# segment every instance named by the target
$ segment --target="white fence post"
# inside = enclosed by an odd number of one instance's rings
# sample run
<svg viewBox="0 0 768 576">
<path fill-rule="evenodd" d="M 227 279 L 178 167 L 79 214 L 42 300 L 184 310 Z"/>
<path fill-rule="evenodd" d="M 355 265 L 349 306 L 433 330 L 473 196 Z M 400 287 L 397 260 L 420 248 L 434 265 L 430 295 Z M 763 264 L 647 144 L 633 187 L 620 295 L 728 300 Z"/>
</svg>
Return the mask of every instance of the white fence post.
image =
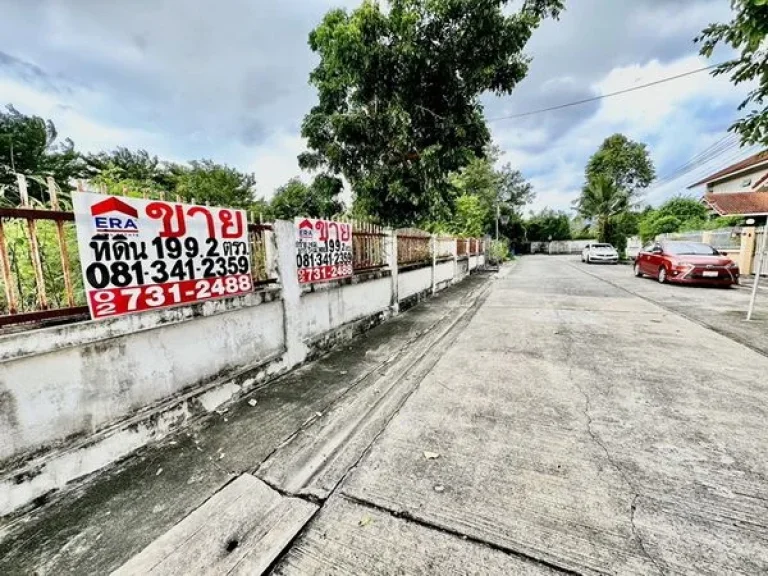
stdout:
<svg viewBox="0 0 768 576">
<path fill-rule="evenodd" d="M 437 292 L 436 287 L 436 269 L 437 261 L 436 263 L 438 245 L 437 240 L 437 236 L 433 233 L 430 240 L 431 251 L 432 255 L 431 270 L 432 268 L 431 277 L 431 287 L 433 296 Z"/>
<path fill-rule="evenodd" d="M 458 239 L 454 237 L 452 240 L 453 269 L 453 274 L 452 283 L 457 283 L 458 267 Z"/>
<path fill-rule="evenodd" d="M 386 256 L 391 275 L 391 293 L 390 308 L 393 315 L 399 314 L 398 268 L 398 256 L 397 233 L 395 229 L 388 229 L 384 232 L 387 234 L 387 240 L 385 241 L 386 249 Z"/>
<path fill-rule="evenodd" d="M 301 298 L 302 290 L 298 280 L 298 272 L 296 262 L 296 234 L 295 227 L 293 222 L 279 220 L 274 222 L 274 229 L 277 251 L 277 265 L 279 273 L 282 297 L 283 317 L 286 350 L 284 360 L 286 367 L 290 368 L 304 361 L 308 355 L 308 350 L 302 338 L 301 323 L 303 316 L 301 312 Z"/>
</svg>

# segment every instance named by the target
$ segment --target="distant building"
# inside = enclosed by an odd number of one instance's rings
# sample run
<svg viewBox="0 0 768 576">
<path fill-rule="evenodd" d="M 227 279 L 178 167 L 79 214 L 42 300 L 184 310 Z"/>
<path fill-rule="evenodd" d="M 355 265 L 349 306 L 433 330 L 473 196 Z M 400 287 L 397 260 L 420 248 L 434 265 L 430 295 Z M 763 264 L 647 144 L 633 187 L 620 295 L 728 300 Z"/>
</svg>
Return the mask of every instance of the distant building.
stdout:
<svg viewBox="0 0 768 576">
<path fill-rule="evenodd" d="M 715 213 L 722 216 L 731 215 L 762 217 L 768 215 L 768 150 L 765 150 L 731 165 L 691 185 L 689 189 L 704 185 L 707 189 L 702 199 Z"/>
</svg>

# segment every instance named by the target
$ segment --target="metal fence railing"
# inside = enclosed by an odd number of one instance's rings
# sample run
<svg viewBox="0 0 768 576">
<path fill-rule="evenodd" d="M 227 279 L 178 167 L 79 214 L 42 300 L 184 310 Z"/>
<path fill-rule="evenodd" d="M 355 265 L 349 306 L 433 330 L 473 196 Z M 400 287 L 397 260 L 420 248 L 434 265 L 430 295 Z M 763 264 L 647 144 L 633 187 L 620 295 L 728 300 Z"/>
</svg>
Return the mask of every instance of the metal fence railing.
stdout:
<svg viewBox="0 0 768 576">
<path fill-rule="evenodd" d="M 432 257 L 431 246 L 431 234 L 421 230 L 413 228 L 401 229 L 397 231 L 397 259 L 398 267 L 411 266 L 415 266 L 421 264 L 431 264 Z"/>
<path fill-rule="evenodd" d="M 727 229 L 723 229 L 711 231 L 709 235 L 709 243 L 715 248 L 719 250 L 738 250 L 741 246 L 741 235 L 739 229 L 729 228 Z"/>
<path fill-rule="evenodd" d="M 352 221 L 353 272 L 360 273 L 377 270 L 387 267 L 386 241 L 387 236 L 382 227 L 371 223 Z"/>
<path fill-rule="evenodd" d="M 456 240 L 452 237 L 441 237 L 437 236 L 435 240 L 435 257 L 436 261 L 440 262 L 453 259 L 454 255 L 454 248 Z"/>
<path fill-rule="evenodd" d="M 468 258 L 470 246 L 469 245 L 469 239 L 463 238 L 456 238 L 457 248 L 457 258 L 460 259 Z"/>
<path fill-rule="evenodd" d="M 273 230 L 272 225 L 260 223 L 250 223 L 248 227 L 251 244 L 252 274 L 254 286 L 261 286 L 276 283 L 277 279 L 272 274 L 268 260 L 268 241 L 267 234 Z"/>
<path fill-rule="evenodd" d="M 692 231 L 664 234 L 658 237 L 661 239 L 677 241 L 702 242 L 709 244 L 717 249 L 724 250 L 732 250 L 739 249 L 741 245 L 740 227 L 732 227 L 706 231 Z"/>
</svg>

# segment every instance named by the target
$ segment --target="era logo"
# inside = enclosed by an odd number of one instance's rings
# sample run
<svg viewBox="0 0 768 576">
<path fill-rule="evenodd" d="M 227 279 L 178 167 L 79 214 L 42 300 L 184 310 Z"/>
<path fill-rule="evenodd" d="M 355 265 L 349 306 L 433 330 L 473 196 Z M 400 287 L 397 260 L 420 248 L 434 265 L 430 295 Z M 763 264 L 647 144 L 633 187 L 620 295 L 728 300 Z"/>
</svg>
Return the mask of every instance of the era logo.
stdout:
<svg viewBox="0 0 768 576">
<path fill-rule="evenodd" d="M 299 237 L 303 239 L 311 239 L 313 236 L 313 225 L 309 220 L 305 219 L 298 225 L 299 233 Z"/>
<path fill-rule="evenodd" d="M 137 221 L 138 217 L 138 210 L 125 202 L 115 197 L 110 197 L 91 206 L 91 213 L 98 233 L 114 234 L 118 233 L 123 234 L 138 234 L 138 229 Z"/>
</svg>

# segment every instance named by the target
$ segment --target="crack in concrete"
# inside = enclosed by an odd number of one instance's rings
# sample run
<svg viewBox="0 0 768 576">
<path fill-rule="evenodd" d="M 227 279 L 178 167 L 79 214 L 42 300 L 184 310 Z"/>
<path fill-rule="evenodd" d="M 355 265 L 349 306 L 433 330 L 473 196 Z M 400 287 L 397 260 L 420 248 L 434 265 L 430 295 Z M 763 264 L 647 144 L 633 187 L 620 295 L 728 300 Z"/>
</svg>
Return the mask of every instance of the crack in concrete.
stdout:
<svg viewBox="0 0 768 576">
<path fill-rule="evenodd" d="M 641 495 L 628 474 L 623 467 L 612 455 L 608 448 L 593 429 L 593 424 L 591 404 L 591 398 L 573 375 L 574 364 L 573 359 L 573 341 L 572 334 L 561 321 L 559 311 L 555 309 L 554 311 L 560 325 L 557 332 L 565 336 L 566 344 L 565 348 L 566 356 L 565 361 L 568 367 L 567 378 L 584 398 L 585 406 L 583 413 L 587 421 L 586 430 L 593 442 L 601 448 L 610 464 L 619 474 L 630 489 L 632 494 L 632 500 L 630 504 L 630 527 L 633 535 L 642 553 L 654 566 L 661 576 L 666 576 L 668 569 L 665 564 L 663 568 L 658 560 L 649 552 L 641 535 L 635 523 L 635 515 L 637 507 L 637 501 Z"/>
<path fill-rule="evenodd" d="M 557 564 L 551 561 L 505 546 L 452 529 L 448 527 L 430 522 L 412 514 L 408 510 L 397 511 L 361 498 L 341 492 L 338 496 L 357 505 L 372 509 L 396 518 L 400 518 L 425 528 L 455 537 L 480 545 L 486 548 L 536 564 L 564 574 L 579 576 L 584 576 L 583 573 Z M 608 574 L 603 572 L 597 572 L 601 574 Z"/>
</svg>

